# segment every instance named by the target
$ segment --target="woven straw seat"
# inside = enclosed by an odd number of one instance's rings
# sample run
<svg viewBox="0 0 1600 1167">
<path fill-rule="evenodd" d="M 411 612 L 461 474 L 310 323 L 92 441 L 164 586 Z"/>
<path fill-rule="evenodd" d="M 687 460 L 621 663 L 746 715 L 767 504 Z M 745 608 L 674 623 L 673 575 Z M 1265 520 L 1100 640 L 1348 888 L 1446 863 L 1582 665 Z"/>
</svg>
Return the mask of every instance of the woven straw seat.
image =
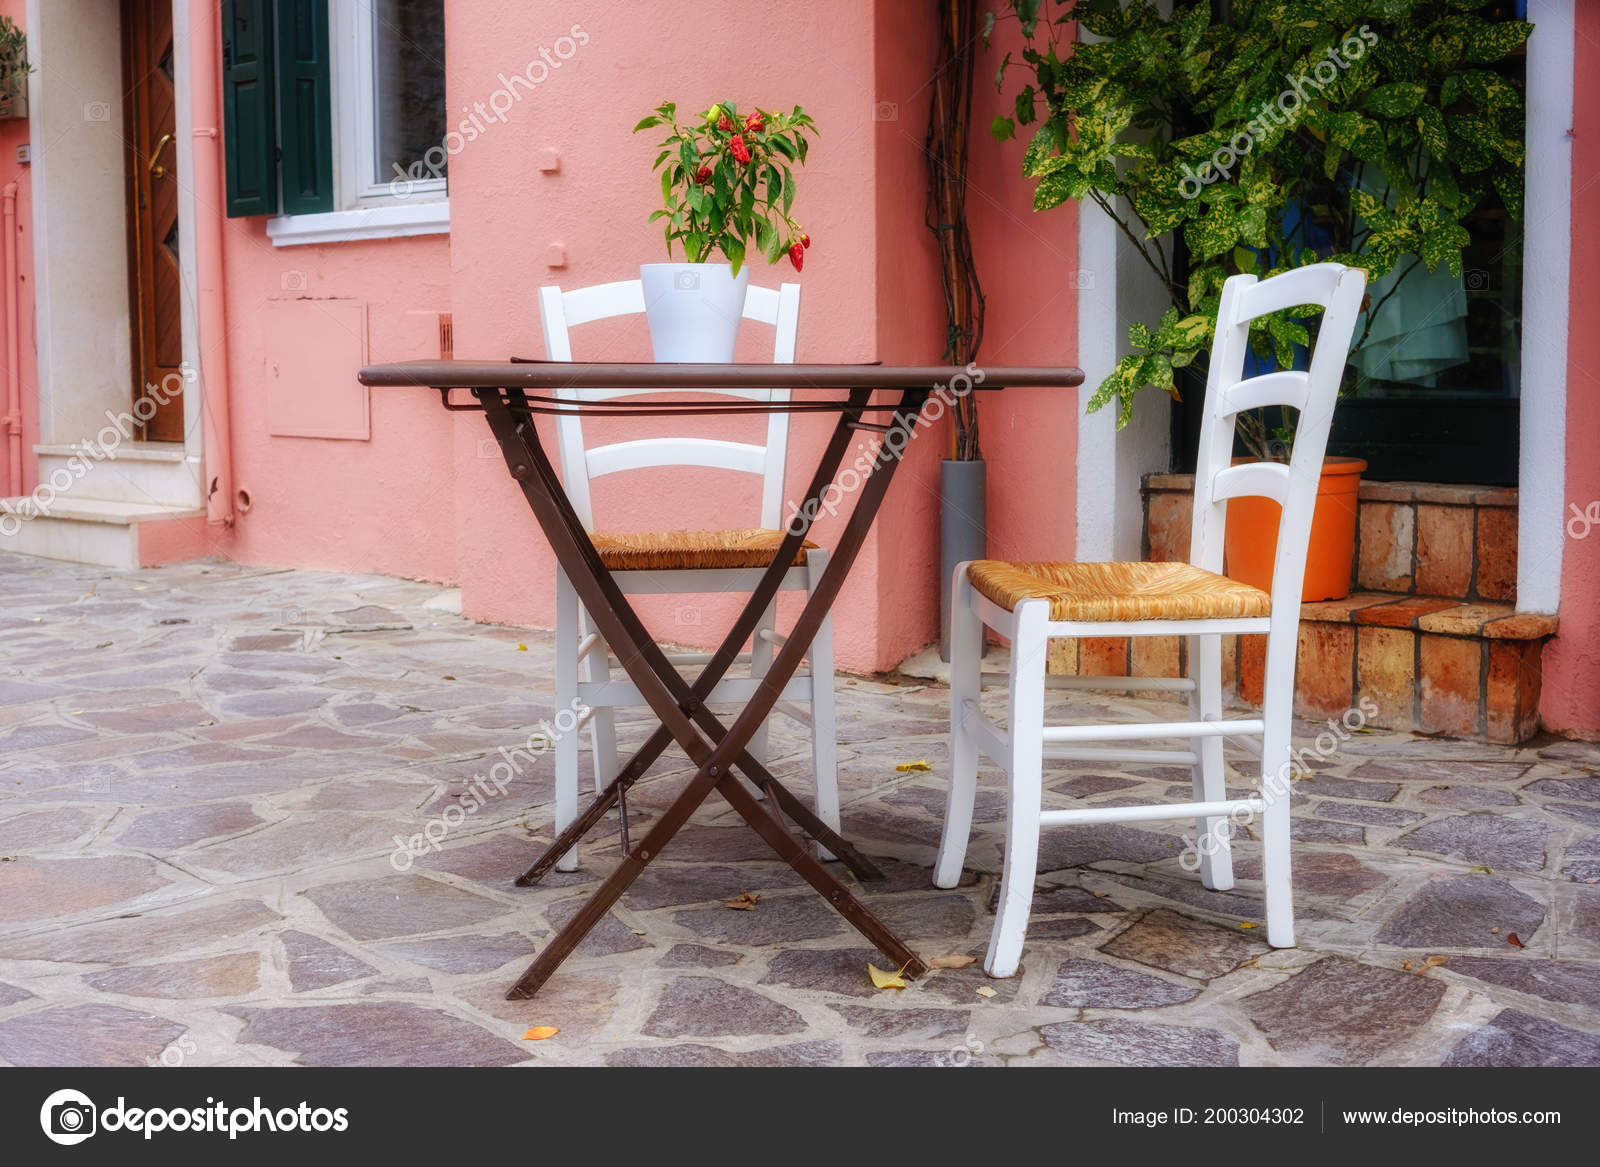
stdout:
<svg viewBox="0 0 1600 1167">
<path fill-rule="evenodd" d="M 988 560 L 971 563 L 968 575 L 976 591 L 1009 612 L 1024 599 L 1049 599 L 1051 620 L 1087 622 L 1208 619 L 1267 617 L 1272 603 L 1267 592 L 1183 562 L 1012 563 Z"/>
<path fill-rule="evenodd" d="M 768 566 L 785 535 L 785 531 L 766 529 L 731 529 L 615 534 L 592 533 L 591 540 L 605 567 L 612 571 L 759 568 Z M 794 566 L 803 566 L 806 561 L 806 549 L 818 546 L 807 540 L 795 557 Z"/>
</svg>

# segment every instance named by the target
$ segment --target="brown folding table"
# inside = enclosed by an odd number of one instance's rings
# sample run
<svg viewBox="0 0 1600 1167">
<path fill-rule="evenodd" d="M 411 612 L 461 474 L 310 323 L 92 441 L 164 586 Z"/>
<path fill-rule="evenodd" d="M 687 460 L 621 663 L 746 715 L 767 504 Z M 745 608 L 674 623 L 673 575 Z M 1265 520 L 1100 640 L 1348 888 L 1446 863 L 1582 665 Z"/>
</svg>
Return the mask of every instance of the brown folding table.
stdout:
<svg viewBox="0 0 1600 1167">
<path fill-rule="evenodd" d="M 1011 387 L 1071 387 L 1083 381 L 1080 369 L 796 364 L 600 364 L 530 361 L 485 362 L 439 359 L 363 367 L 358 380 L 371 387 L 433 387 L 447 409 L 482 411 L 557 559 L 604 639 L 661 723 L 600 795 L 516 882 L 531 886 L 624 796 L 674 740 L 698 768 L 694 777 L 635 845 L 624 839 L 624 858 L 507 993 L 510 999 L 531 997 L 715 789 L 794 870 L 898 967 L 915 977 L 927 967 L 792 835 L 776 812 L 780 811 L 863 881 L 883 877 L 871 863 L 817 817 L 745 750 L 801 662 L 865 540 L 905 447 L 916 439 L 922 407 L 937 394 L 947 409 L 955 393 Z M 575 410 L 610 416 L 726 415 L 776 412 L 838 414 L 837 421 L 802 502 L 744 608 L 693 683 L 682 677 L 653 639 L 600 558 L 572 507 L 541 441 L 533 416 Z M 798 553 L 847 452 L 860 432 L 879 435 L 878 450 L 826 569 L 755 692 L 728 727 L 702 704 L 750 637 Z M 721 388 L 805 391 L 804 400 L 695 399 L 696 391 Z M 635 389 L 652 396 L 586 401 L 556 396 L 563 389 Z M 768 796 L 764 804 L 734 776 L 735 767 Z M 898 395 L 891 403 L 873 401 L 879 390 Z M 456 400 L 452 390 L 470 391 L 472 401 Z"/>
</svg>

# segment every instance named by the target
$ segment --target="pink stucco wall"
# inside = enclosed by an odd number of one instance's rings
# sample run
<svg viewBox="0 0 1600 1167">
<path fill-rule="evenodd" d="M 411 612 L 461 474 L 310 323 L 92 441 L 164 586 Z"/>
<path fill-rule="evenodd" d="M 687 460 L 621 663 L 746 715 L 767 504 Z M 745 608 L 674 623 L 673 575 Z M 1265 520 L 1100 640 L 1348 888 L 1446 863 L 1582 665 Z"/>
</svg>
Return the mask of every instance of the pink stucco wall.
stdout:
<svg viewBox="0 0 1600 1167">
<path fill-rule="evenodd" d="M 997 143 L 986 130 L 997 114 L 1011 112 L 1019 79 L 1014 73 L 1002 94 L 991 83 L 1000 56 L 1021 46 L 1016 21 L 998 22 L 992 47 L 977 61 L 979 85 L 972 115 L 974 130 L 967 205 L 975 255 L 986 297 L 987 321 L 979 362 L 1000 365 L 1077 365 L 1077 297 L 1095 294 L 1091 277 L 1078 271 L 1076 202 L 1036 214 L 1032 209 L 1032 183 L 1020 179 L 1022 155 L 1031 131 L 1026 127 L 1011 141 Z M 1017 560 L 1069 560 L 1075 557 L 1077 394 L 1076 390 L 1008 390 L 984 405 L 980 433 L 989 472 L 988 527 L 990 557 Z"/>
<path fill-rule="evenodd" d="M 17 148 L 29 141 L 29 122 L 24 119 L 0 121 L 0 187 L 13 182 L 18 183 L 16 237 L 18 272 L 19 353 L 18 370 L 21 392 L 23 489 L 30 492 L 37 483 L 37 460 L 31 452 L 39 440 L 37 351 L 32 341 L 35 332 L 33 295 L 34 267 L 30 166 L 17 162 Z M 0 421 L 0 493 L 5 490 L 11 474 L 9 444 Z M 0 0 L 0 14 L 8 16 L 20 27 L 26 29 L 25 0 Z M 0 319 L 0 420 L 6 414 L 4 321 Z"/>
<path fill-rule="evenodd" d="M 1570 274 L 1570 316 L 1566 435 L 1567 517 L 1572 516 L 1571 505 L 1585 513 L 1600 500 L 1600 348 L 1592 322 L 1600 317 L 1600 234 L 1591 228 L 1600 218 L 1600 50 L 1600 5 L 1587 3 L 1576 5 L 1576 37 L 1572 216 L 1573 228 Z M 1548 644 L 1544 653 L 1540 715 L 1547 730 L 1600 739 L 1600 529 L 1575 538 L 1569 525 L 1563 553 L 1559 635 Z"/>
</svg>

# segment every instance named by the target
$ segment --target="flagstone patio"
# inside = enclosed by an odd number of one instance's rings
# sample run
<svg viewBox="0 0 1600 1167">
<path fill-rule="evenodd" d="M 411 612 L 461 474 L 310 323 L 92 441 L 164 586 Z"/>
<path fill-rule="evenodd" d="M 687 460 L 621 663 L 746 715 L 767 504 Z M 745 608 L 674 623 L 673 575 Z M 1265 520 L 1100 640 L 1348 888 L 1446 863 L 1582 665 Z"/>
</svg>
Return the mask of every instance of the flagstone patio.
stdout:
<svg viewBox="0 0 1600 1167">
<path fill-rule="evenodd" d="M 525 748 L 548 709 L 552 655 L 547 634 L 465 622 L 437 586 L 383 578 L 202 563 L 129 573 L 0 554 L 0 1061 L 15 1065 L 108 1064 L 513 1065 L 1600 1064 L 1600 746 L 1544 738 L 1517 749 L 1387 732 L 1357 733 L 1295 789 L 1295 881 L 1300 947 L 1276 952 L 1262 944 L 1258 848 L 1237 840 L 1238 887 L 1209 893 L 1181 865 L 1183 823 L 1050 830 L 1021 975 L 990 982 L 978 964 L 935 972 L 903 990 L 873 988 L 866 965 L 883 960 L 714 799 L 533 1001 L 507 1002 L 503 993 L 534 951 L 619 856 L 614 818 L 591 837 L 580 871 L 520 890 L 511 881 L 550 836 L 551 760 Z M 943 799 L 946 691 L 910 677 L 840 678 L 840 773 L 846 833 L 882 862 L 889 881 L 860 887 L 866 902 L 925 957 L 983 953 L 991 920 L 1004 797 L 992 774 L 980 792 L 969 883 L 955 892 L 928 884 Z M 1062 764 L 1046 770 L 1050 803 L 1157 801 L 1187 790 L 1186 768 Z M 807 789 L 805 731 L 780 718 L 771 737 L 775 772 Z M 678 753 L 631 798 L 635 823 L 663 805 L 689 771 Z M 1119 709 L 1172 719 L 1160 701 L 1053 695 L 1060 718 Z M 560 1028 L 546 1041 L 521 1040 L 530 1025 Z M 432 824 L 440 845 L 403 848 Z M 643 716 L 622 727 L 625 742 L 643 738 Z M 723 906 L 746 892 L 760 897 L 749 911 Z"/>
</svg>

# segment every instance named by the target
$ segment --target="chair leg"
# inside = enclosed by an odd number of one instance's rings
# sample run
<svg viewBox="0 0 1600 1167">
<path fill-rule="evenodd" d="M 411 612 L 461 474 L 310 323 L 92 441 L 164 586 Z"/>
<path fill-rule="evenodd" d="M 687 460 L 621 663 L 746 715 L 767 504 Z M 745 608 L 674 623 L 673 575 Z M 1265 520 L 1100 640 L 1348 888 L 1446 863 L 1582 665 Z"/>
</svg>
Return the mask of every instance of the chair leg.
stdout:
<svg viewBox="0 0 1600 1167">
<path fill-rule="evenodd" d="M 1292 686 L 1276 691 L 1268 687 L 1263 708 L 1264 732 L 1261 777 L 1261 793 L 1266 805 L 1262 819 L 1262 873 L 1267 921 L 1267 942 L 1274 948 L 1294 947 L 1295 942 L 1291 866 L 1290 807 Z"/>
<path fill-rule="evenodd" d="M 1214 721 L 1222 718 L 1221 683 L 1221 638 L 1219 634 L 1204 634 L 1188 637 L 1189 674 L 1196 686 L 1191 695 L 1191 710 L 1195 720 Z M 1199 872 L 1203 885 L 1208 889 L 1224 891 L 1234 887 L 1228 819 L 1225 815 L 1195 819 L 1196 843 L 1200 858 Z M 1195 801 L 1219 801 L 1226 798 L 1226 781 L 1222 739 L 1218 737 L 1191 738 L 1191 748 L 1198 760 L 1193 768 L 1192 787 Z"/>
<path fill-rule="evenodd" d="M 608 706 L 595 708 L 588 725 L 592 757 L 594 789 L 598 795 L 615 776 L 618 770 L 614 709 Z M 583 680 L 590 682 L 607 682 L 610 678 L 610 670 L 605 643 L 599 643 L 582 662 L 580 669 Z M 590 632 L 587 614 L 583 613 L 580 620 L 580 640 Z"/>
<path fill-rule="evenodd" d="M 578 651 L 582 637 L 579 599 L 567 576 L 558 569 L 555 697 L 556 713 L 573 709 L 578 696 Z M 578 770 L 580 733 L 576 731 L 555 735 L 555 828 L 558 833 L 574 821 L 578 813 L 579 775 Z M 572 871 L 578 868 L 578 850 L 576 845 L 557 861 L 556 868 L 560 871 Z"/>
<path fill-rule="evenodd" d="M 834 661 L 831 616 L 826 616 L 820 624 L 809 650 L 812 723 L 813 764 L 816 813 L 823 822 L 837 832 L 841 827 L 840 804 L 837 777 L 837 758 Z M 809 595 L 820 580 L 829 558 L 825 550 L 808 551 L 806 570 Z M 830 862 L 835 856 L 819 844 L 817 850 L 819 859 Z"/>
<path fill-rule="evenodd" d="M 751 646 L 751 676 L 760 678 L 768 671 L 774 656 L 774 644 L 760 635 L 764 631 L 770 632 L 775 628 L 776 614 L 776 599 L 763 614 L 752 635 Z M 763 766 L 768 762 L 769 750 L 770 716 L 752 736 L 746 748 L 752 757 Z M 749 793 L 758 798 L 765 797 L 759 787 L 745 779 L 741 779 Z"/>
<path fill-rule="evenodd" d="M 984 627 L 971 602 L 973 590 L 967 575 L 967 563 L 957 566 L 952 585 L 950 644 L 951 650 L 950 707 L 950 771 L 943 831 L 933 874 L 933 885 L 946 889 L 958 886 L 968 848 L 975 801 L 978 760 L 977 742 L 966 724 L 968 701 L 977 706 L 981 690 L 981 652 Z"/>
<path fill-rule="evenodd" d="M 1008 732 L 1010 785 L 1006 844 L 997 913 L 984 968 L 994 978 L 1012 977 L 1018 970 L 1037 872 L 1042 788 L 1044 679 L 1046 666 L 1048 602 L 1025 601 L 1016 608 L 1017 625 L 1012 647 Z"/>
</svg>

